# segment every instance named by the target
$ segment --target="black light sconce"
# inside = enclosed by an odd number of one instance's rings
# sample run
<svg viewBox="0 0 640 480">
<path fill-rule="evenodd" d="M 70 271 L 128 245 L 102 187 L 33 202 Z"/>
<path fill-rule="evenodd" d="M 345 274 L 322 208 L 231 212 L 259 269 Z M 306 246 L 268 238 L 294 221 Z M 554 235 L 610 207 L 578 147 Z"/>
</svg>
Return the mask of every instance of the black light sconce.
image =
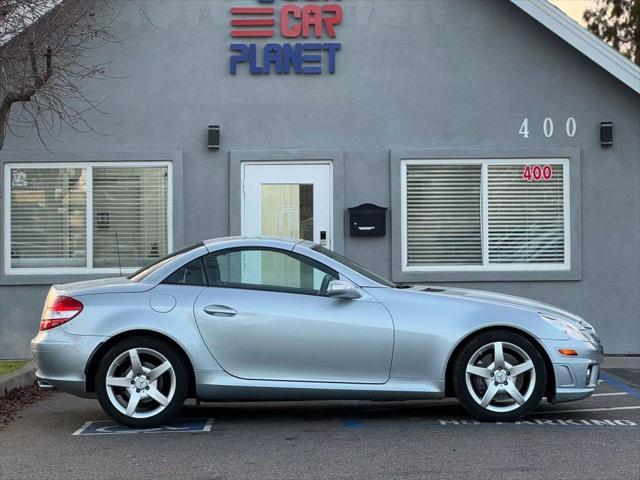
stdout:
<svg viewBox="0 0 640 480">
<path fill-rule="evenodd" d="M 208 125 L 208 150 L 218 150 L 220 147 L 220 127 L 217 125 Z"/>
<path fill-rule="evenodd" d="M 600 139 L 602 147 L 609 147 L 613 145 L 613 126 L 612 122 L 601 122 L 600 127 Z"/>
</svg>

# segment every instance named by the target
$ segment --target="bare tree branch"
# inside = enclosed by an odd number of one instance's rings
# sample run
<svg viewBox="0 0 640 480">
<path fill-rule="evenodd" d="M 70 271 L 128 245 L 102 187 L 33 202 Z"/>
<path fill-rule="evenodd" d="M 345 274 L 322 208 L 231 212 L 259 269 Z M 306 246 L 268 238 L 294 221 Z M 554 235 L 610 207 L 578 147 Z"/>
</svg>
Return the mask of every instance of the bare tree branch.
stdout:
<svg viewBox="0 0 640 480">
<path fill-rule="evenodd" d="M 124 0 L 0 0 L 0 150 L 8 130 L 17 135 L 28 135 L 30 130 L 36 133 L 46 148 L 45 137 L 56 138 L 63 124 L 79 132 L 99 132 L 90 125 L 84 115 L 91 111 L 105 113 L 99 108 L 105 99 L 92 99 L 85 90 L 86 83 L 92 78 L 105 77 L 107 63 L 96 63 L 92 56 L 93 52 L 107 43 L 120 41 L 111 34 L 113 23 L 124 7 Z"/>
</svg>

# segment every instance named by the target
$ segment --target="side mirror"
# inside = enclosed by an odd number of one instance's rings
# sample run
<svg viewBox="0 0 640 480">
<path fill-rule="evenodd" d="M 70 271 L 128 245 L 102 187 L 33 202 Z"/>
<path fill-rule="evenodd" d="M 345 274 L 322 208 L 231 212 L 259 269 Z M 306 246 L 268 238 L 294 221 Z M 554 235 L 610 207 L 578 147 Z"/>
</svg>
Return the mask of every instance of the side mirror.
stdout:
<svg viewBox="0 0 640 480">
<path fill-rule="evenodd" d="M 336 298 L 349 299 L 356 299 L 361 297 L 361 295 L 355 287 L 349 283 L 344 281 L 338 280 L 331 280 L 327 287 L 327 296 Z"/>
</svg>

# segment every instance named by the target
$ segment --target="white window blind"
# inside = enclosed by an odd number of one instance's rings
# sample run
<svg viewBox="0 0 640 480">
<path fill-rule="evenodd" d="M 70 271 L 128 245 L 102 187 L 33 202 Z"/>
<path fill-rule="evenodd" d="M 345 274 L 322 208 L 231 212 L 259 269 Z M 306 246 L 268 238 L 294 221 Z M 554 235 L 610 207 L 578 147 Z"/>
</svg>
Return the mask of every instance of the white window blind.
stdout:
<svg viewBox="0 0 640 480">
<path fill-rule="evenodd" d="M 403 191 L 403 269 L 408 271 L 469 270 L 557 270 L 570 268 L 569 189 L 569 162 L 565 159 L 504 159 L 488 160 L 405 160 L 402 165 Z M 546 176 L 533 178 L 524 174 L 525 168 L 541 172 L 543 166 Z"/>
<path fill-rule="evenodd" d="M 169 179 L 170 165 L 165 162 L 123 162 L 117 165 L 96 163 L 52 164 L 45 166 L 29 164 L 6 165 L 5 170 L 8 201 L 5 201 L 5 218 L 9 218 L 10 229 L 5 228 L 5 269 L 10 273 L 72 273 L 90 270 L 112 272 L 135 269 L 166 255 L 170 249 L 169 213 L 170 184 Z"/>
<path fill-rule="evenodd" d="M 563 165 L 555 165 L 553 177 L 546 181 L 522 181 L 522 165 L 488 165 L 488 247 L 489 263 L 546 263 L 555 264 L 564 262 L 564 207 L 563 184 Z"/>
<path fill-rule="evenodd" d="M 482 264 L 481 200 L 481 165 L 409 165 L 407 169 L 407 213 L 408 265 L 436 265 L 440 264 L 471 265 Z"/>
<path fill-rule="evenodd" d="M 41 169 L 12 169 L 9 176 L 11 188 L 10 198 L 11 202 L 11 266 L 16 267 L 36 267 L 45 265 L 52 267 L 81 267 L 86 265 L 86 179 L 83 169 L 62 168 L 64 169 L 43 168 Z"/>
<path fill-rule="evenodd" d="M 146 264 L 167 253 L 167 167 L 158 168 L 93 168 L 93 258 L 95 267 L 119 267 L 138 267 Z"/>
</svg>

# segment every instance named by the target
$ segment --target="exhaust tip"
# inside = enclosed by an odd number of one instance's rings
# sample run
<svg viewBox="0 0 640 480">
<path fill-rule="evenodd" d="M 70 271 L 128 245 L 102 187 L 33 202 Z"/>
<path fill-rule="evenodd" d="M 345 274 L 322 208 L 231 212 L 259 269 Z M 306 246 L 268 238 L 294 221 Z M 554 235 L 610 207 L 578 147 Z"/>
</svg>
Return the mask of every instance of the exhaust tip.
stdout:
<svg viewBox="0 0 640 480">
<path fill-rule="evenodd" d="M 38 380 L 37 383 L 39 388 L 45 390 L 50 390 L 55 388 L 54 386 L 44 381 L 40 380 Z"/>
</svg>

